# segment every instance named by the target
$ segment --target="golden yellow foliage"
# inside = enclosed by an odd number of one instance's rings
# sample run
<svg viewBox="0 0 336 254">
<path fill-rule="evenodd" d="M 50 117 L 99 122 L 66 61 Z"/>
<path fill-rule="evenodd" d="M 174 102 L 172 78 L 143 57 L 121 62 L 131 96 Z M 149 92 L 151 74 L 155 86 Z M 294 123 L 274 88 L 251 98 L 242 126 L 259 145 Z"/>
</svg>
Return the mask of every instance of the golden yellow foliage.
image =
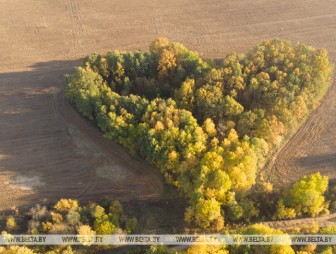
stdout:
<svg viewBox="0 0 336 254">
<path fill-rule="evenodd" d="M 61 199 L 61 200 L 57 202 L 54 206 L 55 209 L 60 212 L 67 212 L 71 210 L 73 211 L 77 211 L 79 206 L 77 200 L 67 199 Z"/>
</svg>

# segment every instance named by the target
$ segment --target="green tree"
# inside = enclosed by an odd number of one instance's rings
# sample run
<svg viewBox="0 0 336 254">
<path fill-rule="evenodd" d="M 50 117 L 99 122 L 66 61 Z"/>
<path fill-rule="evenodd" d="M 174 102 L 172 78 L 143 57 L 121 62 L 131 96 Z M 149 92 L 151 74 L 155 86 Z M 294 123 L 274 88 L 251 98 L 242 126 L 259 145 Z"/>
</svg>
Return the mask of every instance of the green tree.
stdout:
<svg viewBox="0 0 336 254">
<path fill-rule="evenodd" d="M 231 251 L 233 252 L 231 253 L 243 253 L 260 254 L 264 253 L 265 254 L 272 253 L 270 254 L 275 254 L 279 253 L 284 254 L 293 254 L 295 253 L 291 246 L 287 245 L 246 245 L 244 246 L 236 247 L 232 247 Z M 253 234 L 272 235 L 283 235 L 284 233 L 280 230 L 274 229 L 269 227 L 262 224 L 254 224 L 256 225 L 249 226 L 240 230 L 239 231 L 240 234 L 253 235 Z"/>
<path fill-rule="evenodd" d="M 174 96 L 174 100 L 175 100 L 179 108 L 185 109 L 191 111 L 193 111 L 195 107 L 195 83 L 194 79 L 187 79 L 187 80 L 183 82 L 180 88 L 175 90 Z"/>
<path fill-rule="evenodd" d="M 209 199 L 207 200 L 203 199 L 199 199 L 195 205 L 187 210 L 185 216 L 187 221 L 195 221 L 195 224 L 200 227 L 204 229 L 210 228 L 217 229 L 217 231 L 222 229 L 224 225 L 224 223 L 220 223 L 221 227 L 218 228 L 218 224 L 220 221 L 224 221 L 222 216 L 221 213 L 220 203 L 214 199 Z"/>
<path fill-rule="evenodd" d="M 327 204 L 325 203 L 325 199 L 324 194 L 328 187 L 328 176 L 321 176 L 319 172 L 311 175 L 302 177 L 302 179 L 295 183 L 283 200 L 284 201 L 280 200 L 278 206 L 278 217 L 293 217 L 296 212 L 297 216 L 307 215 L 315 217 L 324 210 L 327 209 Z M 290 208 L 294 209 L 295 213 L 291 210 Z"/>
</svg>

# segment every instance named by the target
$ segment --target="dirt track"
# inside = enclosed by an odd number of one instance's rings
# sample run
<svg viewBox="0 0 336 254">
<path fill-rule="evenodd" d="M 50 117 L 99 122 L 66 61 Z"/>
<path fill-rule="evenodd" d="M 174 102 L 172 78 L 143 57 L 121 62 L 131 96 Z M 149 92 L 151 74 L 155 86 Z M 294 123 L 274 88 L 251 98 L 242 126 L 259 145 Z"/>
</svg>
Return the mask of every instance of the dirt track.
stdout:
<svg viewBox="0 0 336 254">
<path fill-rule="evenodd" d="M 322 101 L 319 107 L 312 113 L 308 119 L 282 149 L 278 153 L 271 166 L 270 179 L 278 184 L 290 183 L 297 180 L 304 175 L 312 174 L 318 171 L 324 175 L 328 175 L 330 180 L 334 182 L 336 178 L 336 124 L 335 113 L 336 105 L 335 101 L 336 91 L 336 87 L 334 83 L 330 88 L 326 96 Z"/>
<path fill-rule="evenodd" d="M 336 53 L 336 6 L 334 0 L 317 1 L 263 0 L 237 1 L 221 1 L 181 0 L 177 1 L 149 0 L 140 1 L 128 0 L 121 1 L 55 0 L 2 0 L 0 4 L 0 185 L 0 210 L 32 203 L 55 200 L 65 196 L 83 199 L 92 199 L 106 195 L 125 200 L 136 199 L 158 199 L 162 191 L 162 184 L 155 170 L 144 162 L 131 159 L 123 149 L 109 141 L 104 140 L 91 124 L 79 117 L 62 98 L 60 93 L 63 82 L 63 74 L 72 71 L 78 59 L 94 51 L 103 52 L 109 49 L 133 50 L 147 48 L 150 42 L 158 36 L 166 36 L 202 53 L 206 57 L 222 57 L 231 50 L 243 52 L 263 39 L 278 37 L 306 43 L 316 47 L 326 47 L 334 60 Z M 274 165 L 274 175 L 286 182 L 294 180 L 303 174 L 319 171 L 335 179 L 336 157 L 336 119 L 333 115 L 336 105 L 334 85 L 324 103 L 294 138 L 280 153 Z"/>
<path fill-rule="evenodd" d="M 295 228 L 299 228 L 299 229 L 305 226 L 313 226 L 314 223 L 318 223 L 316 224 L 321 228 L 326 227 L 331 225 L 335 226 L 336 225 L 335 218 L 336 220 L 336 215 L 335 213 L 326 216 L 314 218 L 310 218 L 298 219 L 290 220 L 276 221 L 264 222 L 263 224 L 267 225 L 273 228 L 278 228 L 286 231 L 287 230 L 292 230 Z"/>
</svg>

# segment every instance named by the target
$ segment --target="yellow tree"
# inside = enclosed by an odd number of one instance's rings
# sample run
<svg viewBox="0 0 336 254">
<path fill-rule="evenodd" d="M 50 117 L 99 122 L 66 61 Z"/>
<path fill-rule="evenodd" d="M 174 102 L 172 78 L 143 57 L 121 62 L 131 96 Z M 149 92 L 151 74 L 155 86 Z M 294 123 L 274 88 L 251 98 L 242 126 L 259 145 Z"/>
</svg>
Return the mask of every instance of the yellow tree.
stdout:
<svg viewBox="0 0 336 254">
<path fill-rule="evenodd" d="M 169 44 L 169 40 L 167 38 L 161 37 L 159 38 L 158 38 L 151 43 L 149 49 L 153 52 L 157 53 L 162 49 L 168 46 Z"/>
<path fill-rule="evenodd" d="M 177 65 L 176 62 L 176 58 L 174 52 L 171 51 L 166 49 L 163 49 L 162 54 L 161 52 L 157 68 L 159 76 L 160 79 L 164 79 L 168 77 L 170 77 L 172 70 L 174 70 Z"/>
</svg>

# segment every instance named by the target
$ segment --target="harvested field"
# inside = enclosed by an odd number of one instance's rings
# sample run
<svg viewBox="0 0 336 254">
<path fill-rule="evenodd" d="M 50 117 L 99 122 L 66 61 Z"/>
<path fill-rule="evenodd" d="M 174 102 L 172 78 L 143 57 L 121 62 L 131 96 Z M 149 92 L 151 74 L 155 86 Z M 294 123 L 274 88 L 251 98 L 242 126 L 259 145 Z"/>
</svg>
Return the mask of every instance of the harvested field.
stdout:
<svg viewBox="0 0 336 254">
<path fill-rule="evenodd" d="M 151 41 L 160 36 L 164 36 L 174 41 L 178 41 L 208 57 L 220 58 L 230 51 L 243 52 L 263 39 L 277 37 L 301 42 L 318 48 L 327 47 L 333 63 L 336 55 L 336 6 L 334 0 L 308 1 L 271 0 L 225 1 L 182 0 L 178 1 L 132 1 L 44 0 L 5 0 L 0 2 L 0 182 L 1 190 L 0 196 L 0 210 L 41 202 L 51 202 L 63 197 L 69 197 L 90 200 L 107 195 L 119 200 L 158 200 L 162 192 L 162 181 L 155 169 L 143 161 L 133 159 L 119 146 L 103 138 L 93 125 L 81 117 L 65 100 L 62 93 L 63 75 L 72 71 L 80 58 L 94 51 L 104 52 L 110 49 L 131 50 L 146 49 Z M 316 110 L 293 138 L 278 154 L 272 170 L 272 180 L 288 184 L 303 175 L 319 171 L 332 179 L 336 179 L 336 120 L 334 116 L 336 88 L 334 83 L 320 107 Z"/>
</svg>

